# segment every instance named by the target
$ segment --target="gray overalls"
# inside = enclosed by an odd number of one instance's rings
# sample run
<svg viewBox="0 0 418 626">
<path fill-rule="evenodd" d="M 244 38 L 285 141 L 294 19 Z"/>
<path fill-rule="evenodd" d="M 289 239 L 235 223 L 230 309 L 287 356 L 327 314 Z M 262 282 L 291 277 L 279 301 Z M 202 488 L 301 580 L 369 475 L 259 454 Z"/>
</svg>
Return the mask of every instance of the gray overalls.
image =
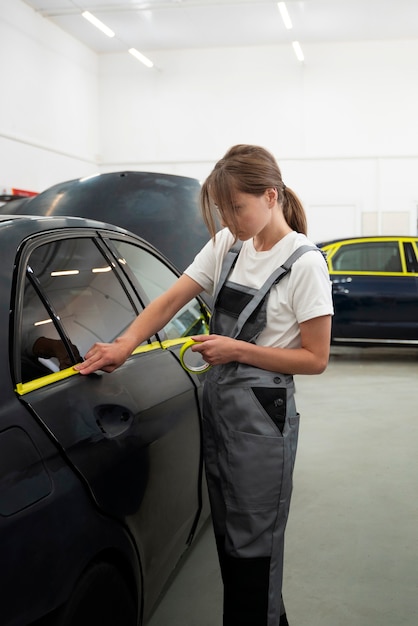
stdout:
<svg viewBox="0 0 418 626">
<path fill-rule="evenodd" d="M 284 612 L 281 596 L 283 569 L 284 533 L 289 510 L 298 433 L 299 418 L 295 406 L 293 377 L 235 362 L 212 367 L 206 375 L 204 387 L 204 401 L 203 436 L 206 472 L 213 522 L 224 589 L 224 626 L 276 626 L 287 623 Z M 279 268 L 269 278 L 259 290 L 246 287 L 226 280 L 238 257 L 241 242 L 237 242 L 226 255 L 214 299 L 215 303 L 210 332 L 247 341 L 254 342 L 265 326 L 268 295 L 271 287 L 290 271 L 292 263 L 305 252 L 317 248 L 302 246 Z"/>
</svg>

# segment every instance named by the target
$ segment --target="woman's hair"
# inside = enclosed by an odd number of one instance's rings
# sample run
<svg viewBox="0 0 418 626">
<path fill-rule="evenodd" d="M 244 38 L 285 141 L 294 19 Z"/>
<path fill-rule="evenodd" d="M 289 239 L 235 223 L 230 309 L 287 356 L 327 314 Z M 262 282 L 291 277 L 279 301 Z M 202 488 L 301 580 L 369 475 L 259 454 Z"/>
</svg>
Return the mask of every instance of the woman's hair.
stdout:
<svg viewBox="0 0 418 626">
<path fill-rule="evenodd" d="M 217 162 L 213 170 L 202 185 L 201 194 L 201 204 L 204 221 L 212 237 L 216 235 L 217 213 L 225 218 L 232 231 L 237 232 L 235 212 L 233 198 L 236 193 L 245 193 L 260 197 L 268 188 L 276 188 L 278 195 L 278 203 L 282 205 L 283 214 L 287 223 L 293 230 L 306 234 L 307 230 L 307 223 L 306 216 L 302 203 L 293 191 L 284 185 L 279 167 L 273 155 L 263 148 L 258 146 L 241 144 L 231 147 L 223 158 Z"/>
</svg>

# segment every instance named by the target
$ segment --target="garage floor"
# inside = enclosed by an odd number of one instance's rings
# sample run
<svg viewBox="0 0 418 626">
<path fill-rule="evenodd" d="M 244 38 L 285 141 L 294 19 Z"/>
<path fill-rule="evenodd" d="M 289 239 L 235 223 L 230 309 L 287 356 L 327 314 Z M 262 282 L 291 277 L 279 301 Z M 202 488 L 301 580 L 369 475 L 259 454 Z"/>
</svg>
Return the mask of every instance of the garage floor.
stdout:
<svg viewBox="0 0 418 626">
<path fill-rule="evenodd" d="M 284 595 L 290 626 L 416 626 L 418 622 L 418 350 L 354 349 L 334 348 L 327 371 L 321 376 L 297 376 L 296 381 L 298 409 L 302 417 L 292 505 L 287 529 Z M 149 626 L 221 626 L 222 593 L 211 527 L 207 526 L 154 614 Z"/>
</svg>

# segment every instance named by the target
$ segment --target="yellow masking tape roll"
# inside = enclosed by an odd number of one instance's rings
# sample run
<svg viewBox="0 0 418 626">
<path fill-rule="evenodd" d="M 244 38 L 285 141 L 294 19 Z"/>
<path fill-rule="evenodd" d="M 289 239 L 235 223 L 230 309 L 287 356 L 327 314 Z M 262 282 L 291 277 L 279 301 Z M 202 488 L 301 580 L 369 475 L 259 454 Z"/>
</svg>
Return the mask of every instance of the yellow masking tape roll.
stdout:
<svg viewBox="0 0 418 626">
<path fill-rule="evenodd" d="M 191 347 L 199 342 L 190 339 L 190 340 L 186 341 L 181 348 L 180 353 L 180 360 L 182 365 L 185 370 L 191 373 L 197 374 L 201 374 L 207 371 L 211 367 L 208 363 L 204 363 L 198 366 L 193 366 L 185 362 L 184 358 L 185 354 Z"/>
</svg>

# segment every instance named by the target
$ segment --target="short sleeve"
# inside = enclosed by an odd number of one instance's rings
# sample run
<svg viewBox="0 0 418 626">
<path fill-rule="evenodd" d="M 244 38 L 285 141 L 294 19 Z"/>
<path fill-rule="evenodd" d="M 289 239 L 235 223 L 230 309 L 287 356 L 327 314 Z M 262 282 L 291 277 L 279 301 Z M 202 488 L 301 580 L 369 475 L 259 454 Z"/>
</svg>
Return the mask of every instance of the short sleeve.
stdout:
<svg viewBox="0 0 418 626">
<path fill-rule="evenodd" d="M 220 276 L 223 259 L 235 240 L 228 229 L 222 229 L 216 236 L 215 241 L 210 240 L 196 256 L 194 260 L 183 272 L 200 285 L 209 295 L 213 295 L 214 289 L 218 282 Z"/>
<path fill-rule="evenodd" d="M 291 293 L 291 302 L 298 324 L 314 318 L 326 315 L 333 315 L 332 288 L 327 266 L 325 260 L 320 252 L 311 251 L 306 253 L 299 259 L 294 264 L 292 268 L 289 283 L 289 289 Z"/>
</svg>

